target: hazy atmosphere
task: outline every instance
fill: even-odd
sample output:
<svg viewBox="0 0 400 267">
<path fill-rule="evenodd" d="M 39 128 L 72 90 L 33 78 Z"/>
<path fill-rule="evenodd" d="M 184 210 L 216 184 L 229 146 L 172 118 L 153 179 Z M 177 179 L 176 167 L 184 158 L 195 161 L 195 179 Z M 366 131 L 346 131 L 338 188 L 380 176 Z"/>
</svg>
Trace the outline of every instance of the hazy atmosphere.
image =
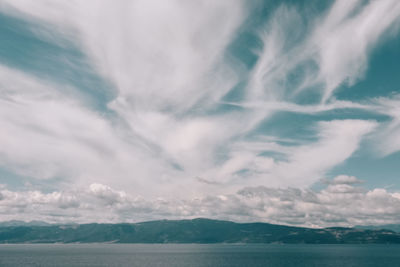
<svg viewBox="0 0 400 267">
<path fill-rule="evenodd" d="M 366 225 L 400 223 L 400 0 L 277 1 L 203 0 L 117 1 L 0 0 L 0 220 L 38 220 L 51 223 L 134 222 L 157 219 L 180 219 L 202 217 L 240 222 L 263 222 L 314 227 Z"/>
</svg>

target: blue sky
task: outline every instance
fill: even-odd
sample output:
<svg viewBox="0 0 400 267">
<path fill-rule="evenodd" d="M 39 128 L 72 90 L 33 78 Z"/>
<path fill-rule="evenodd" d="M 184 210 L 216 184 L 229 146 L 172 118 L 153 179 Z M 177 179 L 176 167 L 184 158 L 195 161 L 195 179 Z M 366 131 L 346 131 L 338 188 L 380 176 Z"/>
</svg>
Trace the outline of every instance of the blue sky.
<svg viewBox="0 0 400 267">
<path fill-rule="evenodd" d="M 207 217 L 240 221 L 260 221 L 313 227 L 339 225 L 398 223 L 400 211 L 399 163 L 400 159 L 400 4 L 394 0 L 368 1 L 355 0 L 319 1 L 164 1 L 51 1 L 5 0 L 0 3 L 0 213 L 3 219 L 40 220 L 52 222 L 113 222 L 173 218 Z"/>
</svg>

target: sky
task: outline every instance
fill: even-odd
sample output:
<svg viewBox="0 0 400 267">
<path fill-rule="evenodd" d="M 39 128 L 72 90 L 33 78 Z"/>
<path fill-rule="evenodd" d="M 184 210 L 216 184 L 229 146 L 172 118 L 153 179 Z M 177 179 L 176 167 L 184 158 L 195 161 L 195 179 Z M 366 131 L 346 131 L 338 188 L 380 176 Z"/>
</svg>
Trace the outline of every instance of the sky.
<svg viewBox="0 0 400 267">
<path fill-rule="evenodd" d="M 39 220 L 52 223 L 131 222 L 161 219 L 187 219 L 201 217 L 247 222 L 262 222 L 311 227 L 368 225 L 400 223 L 400 2 L 396 0 L 367 1 L 363 0 L 310 1 L 172 0 L 114 0 L 0 0 L 0 221 L 17 220 Z"/>
</svg>

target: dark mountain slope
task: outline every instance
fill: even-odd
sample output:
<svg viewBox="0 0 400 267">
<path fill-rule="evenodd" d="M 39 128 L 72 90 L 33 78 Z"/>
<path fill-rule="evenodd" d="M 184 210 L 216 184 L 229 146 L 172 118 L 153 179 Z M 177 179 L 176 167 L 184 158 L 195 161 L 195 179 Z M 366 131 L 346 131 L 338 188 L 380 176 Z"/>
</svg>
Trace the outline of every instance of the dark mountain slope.
<svg viewBox="0 0 400 267">
<path fill-rule="evenodd" d="M 131 224 L 93 224 L 71 225 L 27 226 L 10 226 L 0 227 L 0 243 L 77 243 L 107 242 L 126 243 L 301 243 L 320 244 L 355 243 L 400 243 L 400 234 L 389 230 L 377 230 L 350 228 L 334 228 L 316 229 L 286 226 L 263 223 L 241 223 L 204 219 L 195 219 L 193 220 L 170 220 L 154 221 Z"/>
</svg>

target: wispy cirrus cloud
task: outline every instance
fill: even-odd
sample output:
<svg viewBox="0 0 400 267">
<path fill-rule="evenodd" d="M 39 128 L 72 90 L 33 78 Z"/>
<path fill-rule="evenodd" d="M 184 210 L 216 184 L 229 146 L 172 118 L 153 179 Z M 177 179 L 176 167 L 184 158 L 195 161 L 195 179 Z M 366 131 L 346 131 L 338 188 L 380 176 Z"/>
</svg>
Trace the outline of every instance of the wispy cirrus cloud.
<svg viewBox="0 0 400 267">
<path fill-rule="evenodd" d="M 120 195 L 119 201 L 129 195 L 141 195 L 152 198 L 174 195 L 169 205 L 207 195 L 233 195 L 243 187 L 300 187 L 300 193 L 320 179 L 329 178 L 329 171 L 353 157 L 366 141 L 380 144 L 380 157 L 399 151 L 396 101 L 387 98 L 351 100 L 335 98 L 335 93 L 346 84 L 348 90 L 365 74 L 372 51 L 387 39 L 395 38 L 399 28 L 400 6 L 396 1 L 335 1 L 317 12 L 308 7 L 285 2 L 270 6 L 268 13 L 252 17 L 254 10 L 265 8 L 261 2 L 248 3 L 241 1 L 168 1 L 114 1 L 41 1 L 14 0 L 1 2 L 0 11 L 4 17 L 16 19 L 9 28 L 19 25 L 24 31 L 12 31 L 14 45 L 26 50 L 35 48 L 44 62 L 39 62 L 38 57 L 18 57 L 21 61 L 11 65 L 14 56 L 0 59 L 0 112 L 1 130 L 0 167 L 23 177 L 34 184 L 35 180 L 55 181 L 53 185 L 54 195 L 39 192 L 42 199 L 55 198 L 70 187 L 85 191 L 92 183 L 95 192 L 107 191 L 112 196 Z M 302 125 L 290 119 L 276 123 L 282 112 L 309 117 Z M 287 136 L 280 136 L 281 126 L 290 127 L 297 124 Z M 243 207 L 243 203 L 236 196 L 229 205 Z M 255 64 L 247 64 L 243 58 L 251 54 Z M 393 118 L 390 122 L 377 119 L 378 114 Z M 307 139 L 297 136 L 296 131 L 307 131 Z M 112 192 L 122 188 L 126 191 L 126 195 Z M 24 60 L 37 63 L 24 65 Z M 79 201 L 90 203 L 90 198 Z M 240 47 L 239 52 L 232 47 Z"/>
<path fill-rule="evenodd" d="M 320 78 L 325 81 L 326 87 L 323 98 L 326 102 L 333 92 L 341 83 L 345 82 L 351 85 L 364 74 L 368 64 L 368 55 L 373 47 L 379 42 L 385 33 L 390 34 L 390 30 L 398 31 L 400 19 L 400 4 L 396 1 L 372 1 L 363 7 L 362 1 L 337 1 L 332 8 L 330 12 L 319 27 L 317 27 L 313 36 L 313 41 L 319 48 L 319 54 Z"/>
<path fill-rule="evenodd" d="M 375 134 L 373 138 L 375 152 L 376 150 L 380 156 L 386 156 L 396 152 L 400 150 L 400 110 L 399 106 L 400 102 L 400 95 L 396 94 L 389 97 L 382 97 L 371 100 L 375 105 L 375 110 L 380 113 L 388 115 L 392 119 L 382 124 L 381 130 Z"/>
<path fill-rule="evenodd" d="M 343 84 L 351 85 L 361 78 L 368 66 L 368 56 L 373 48 L 385 39 L 397 33 L 400 21 L 400 7 L 398 1 L 371 1 L 366 4 L 362 1 L 357 0 L 351 1 L 339 1 L 334 2 L 327 12 L 323 16 L 312 17 L 308 24 L 306 19 L 294 8 L 283 5 L 276 11 L 260 36 L 264 46 L 257 64 L 253 70 L 248 99 L 253 100 L 267 99 L 272 101 L 295 98 L 301 91 L 318 91 L 322 103 L 328 101 L 336 89 Z M 293 74 L 297 81 L 291 82 Z"/>
</svg>

